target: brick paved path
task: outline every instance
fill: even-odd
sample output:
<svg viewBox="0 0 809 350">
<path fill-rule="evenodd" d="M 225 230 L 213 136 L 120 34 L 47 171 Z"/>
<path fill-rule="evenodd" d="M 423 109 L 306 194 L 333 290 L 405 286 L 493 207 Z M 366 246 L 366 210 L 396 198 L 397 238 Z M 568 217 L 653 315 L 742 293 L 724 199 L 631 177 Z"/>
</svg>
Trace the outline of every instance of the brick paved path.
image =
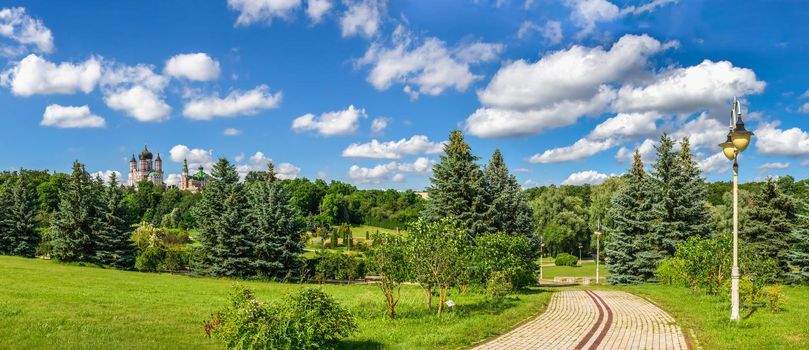
<svg viewBox="0 0 809 350">
<path fill-rule="evenodd" d="M 523 349 L 567 349 L 584 350 L 609 349 L 690 349 L 680 327 L 674 324 L 674 319 L 664 311 L 646 300 L 628 293 L 617 291 L 578 291 L 560 291 L 553 295 L 546 311 L 538 317 L 518 327 L 506 334 L 474 348 L 480 350 Z"/>
</svg>

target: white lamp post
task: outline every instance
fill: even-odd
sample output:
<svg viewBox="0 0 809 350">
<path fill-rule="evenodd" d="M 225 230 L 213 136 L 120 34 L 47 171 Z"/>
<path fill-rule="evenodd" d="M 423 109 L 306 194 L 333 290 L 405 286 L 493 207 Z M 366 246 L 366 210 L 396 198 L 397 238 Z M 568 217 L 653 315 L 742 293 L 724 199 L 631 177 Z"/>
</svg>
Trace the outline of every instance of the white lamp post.
<svg viewBox="0 0 809 350">
<path fill-rule="evenodd" d="M 600 274 L 599 268 L 600 264 L 599 259 L 600 261 L 600 237 L 602 234 L 602 232 L 600 228 L 600 219 L 597 227 L 595 231 L 595 234 L 597 242 L 596 247 L 597 245 L 596 264 L 596 279 L 595 284 L 599 284 Z"/>
<path fill-rule="evenodd" d="M 740 275 L 738 267 L 738 155 L 748 147 L 753 133 L 746 130 L 742 119 L 740 105 L 739 101 L 734 98 L 731 114 L 731 124 L 729 133 L 726 142 L 719 145 L 722 149 L 725 156 L 730 160 L 734 160 L 733 167 L 733 256 L 731 276 L 732 285 L 731 288 L 731 314 L 730 319 L 734 321 L 739 320 L 739 281 Z"/>
<path fill-rule="evenodd" d="M 541 241 L 540 248 L 541 253 L 540 254 L 540 279 L 539 283 L 541 284 L 541 282 L 543 278 L 543 274 L 544 250 L 544 235 Z"/>
</svg>

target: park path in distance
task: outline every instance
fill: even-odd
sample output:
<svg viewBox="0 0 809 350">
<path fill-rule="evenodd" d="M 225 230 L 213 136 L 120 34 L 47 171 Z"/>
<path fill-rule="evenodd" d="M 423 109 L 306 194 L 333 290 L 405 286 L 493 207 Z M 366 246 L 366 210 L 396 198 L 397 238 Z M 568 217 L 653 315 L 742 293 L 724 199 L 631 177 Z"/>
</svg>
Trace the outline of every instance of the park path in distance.
<svg viewBox="0 0 809 350">
<path fill-rule="evenodd" d="M 585 350 L 608 349 L 691 349 L 681 329 L 670 315 L 649 301 L 626 292 L 615 291 L 564 290 L 555 293 L 551 298 L 547 310 L 541 315 L 523 324 L 503 335 L 472 348 L 476 350 L 532 349 L 566 349 Z"/>
</svg>

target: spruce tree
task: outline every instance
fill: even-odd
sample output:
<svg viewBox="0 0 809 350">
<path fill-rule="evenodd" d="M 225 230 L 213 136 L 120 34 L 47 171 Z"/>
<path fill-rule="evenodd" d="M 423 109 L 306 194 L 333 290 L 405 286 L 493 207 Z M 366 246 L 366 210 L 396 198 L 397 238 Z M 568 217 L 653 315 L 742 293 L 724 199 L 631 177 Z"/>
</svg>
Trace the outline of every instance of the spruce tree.
<svg viewBox="0 0 809 350">
<path fill-rule="evenodd" d="M 525 236 L 533 251 L 538 250 L 539 244 L 535 230 L 535 223 L 533 219 L 533 213 L 527 197 L 515 177 L 509 173 L 500 150 L 496 149 L 483 173 L 483 180 L 486 196 L 490 204 L 487 214 L 488 232 L 504 232 L 508 234 Z"/>
<path fill-rule="evenodd" d="M 668 256 L 673 256 L 677 245 L 681 240 L 684 225 L 678 219 L 676 214 L 678 203 L 676 181 L 681 170 L 679 155 L 673 150 L 675 141 L 665 133 L 661 136 L 660 143 L 656 148 L 657 159 L 653 165 L 649 178 L 653 196 L 652 213 L 654 220 L 651 230 L 649 250 L 650 256 L 662 259 Z"/>
<path fill-rule="evenodd" d="M 649 253 L 648 240 L 650 236 L 650 213 L 652 205 L 652 194 L 650 190 L 648 176 L 645 171 L 639 152 L 635 151 L 633 163 L 626 178 L 626 183 L 613 198 L 611 207 L 608 212 L 612 226 L 605 229 L 610 238 L 605 247 L 605 255 L 609 259 L 607 267 L 611 274 L 608 278 L 609 282 L 615 284 L 624 284 L 641 283 L 651 278 L 656 261 L 649 260 L 655 258 L 654 253 Z"/>
<path fill-rule="evenodd" d="M 13 222 L 11 214 L 11 209 L 13 206 L 13 182 L 14 177 L 9 177 L 4 183 L 0 184 L 0 254 L 11 254 L 12 238 L 10 234 L 11 228 Z"/>
<path fill-rule="evenodd" d="M 674 236 L 670 237 L 675 244 L 686 241 L 689 237 L 694 236 L 705 238 L 710 235 L 712 218 L 707 207 L 707 185 L 702 177 L 700 168 L 691 153 L 689 138 L 683 138 L 677 160 L 680 170 L 674 175 L 672 191 L 674 207 L 672 220 L 677 223 L 679 229 L 675 231 Z M 668 255 L 674 255 L 674 250 L 667 250 Z"/>
<path fill-rule="evenodd" d="M 793 283 L 805 284 L 809 283 L 809 197 L 805 197 L 802 203 L 803 207 L 803 214 L 797 214 L 797 221 L 792 233 L 792 246 L 787 256 L 788 266 L 790 270 L 789 277 Z"/>
<path fill-rule="evenodd" d="M 787 256 L 791 245 L 791 236 L 793 232 L 793 224 L 797 217 L 795 201 L 779 189 L 776 181 L 769 177 L 763 187 L 754 195 L 753 206 L 748 212 L 748 218 L 741 228 L 741 234 L 742 238 L 751 250 L 760 253 L 763 257 L 773 259 L 777 264 L 780 270 L 778 278 L 790 272 Z"/>
<path fill-rule="evenodd" d="M 203 272 L 215 276 L 240 277 L 248 277 L 257 275 L 253 264 L 255 248 L 254 240 L 250 236 L 249 223 L 245 218 L 248 213 L 247 201 L 242 184 L 239 183 L 239 176 L 234 166 L 225 158 L 220 158 L 212 170 L 210 180 L 201 191 L 201 198 L 196 208 L 195 214 L 200 230 L 201 249 L 203 254 L 202 265 Z"/>
<path fill-rule="evenodd" d="M 102 207 L 100 225 L 97 239 L 96 258 L 101 264 L 123 269 L 130 269 L 134 266 L 135 254 L 135 248 L 130 240 L 131 230 L 126 220 L 126 209 L 123 202 L 123 190 L 117 181 L 117 177 L 114 172 L 110 177 L 109 185 L 106 187 L 102 197 Z"/>
<path fill-rule="evenodd" d="M 73 165 L 72 174 L 68 180 L 64 191 L 60 193 L 60 201 L 59 208 L 54 214 L 51 225 L 52 241 L 52 258 L 63 261 L 76 261 L 95 262 L 95 243 L 99 226 L 99 192 L 98 185 L 85 169 L 83 164 L 76 161 Z"/>
<path fill-rule="evenodd" d="M 303 251 L 304 243 L 301 237 L 304 227 L 298 208 L 291 201 L 291 195 L 281 183 L 276 178 L 272 163 L 269 163 L 265 181 L 257 180 L 249 187 L 248 194 L 249 210 L 248 219 L 250 223 L 251 236 L 255 239 L 254 258 L 254 267 L 259 275 L 267 277 L 284 277 L 299 270 L 301 263 L 299 256 Z"/>
<path fill-rule="evenodd" d="M 466 229 L 470 239 L 477 235 L 485 233 L 488 229 L 486 215 L 489 209 L 486 199 L 482 181 L 483 177 L 482 171 L 476 162 L 478 158 L 472 154 L 469 146 L 464 140 L 463 134 L 458 130 L 453 130 L 449 136 L 449 141 L 444 147 L 444 152 L 439 163 L 434 166 L 431 184 L 428 188 L 429 198 L 425 210 L 425 216 L 430 221 L 437 221 L 446 217 L 454 218 Z"/>
<path fill-rule="evenodd" d="M 4 206 L 8 205 L 1 216 L 3 221 L 0 225 L 3 231 L 4 248 L 0 248 L 4 253 L 28 257 L 34 257 L 39 238 L 36 219 L 38 199 L 36 191 L 28 182 L 27 176 L 23 171 L 12 176 L 6 184 L 6 188 L 0 196 L 4 197 L 2 201 Z"/>
</svg>

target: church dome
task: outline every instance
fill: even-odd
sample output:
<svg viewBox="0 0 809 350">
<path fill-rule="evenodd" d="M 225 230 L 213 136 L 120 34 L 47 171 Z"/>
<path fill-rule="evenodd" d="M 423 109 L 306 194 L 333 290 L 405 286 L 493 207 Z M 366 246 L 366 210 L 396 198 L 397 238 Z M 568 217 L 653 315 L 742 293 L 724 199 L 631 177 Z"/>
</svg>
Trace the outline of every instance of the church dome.
<svg viewBox="0 0 809 350">
<path fill-rule="evenodd" d="M 139 159 L 143 160 L 147 159 L 150 160 L 153 158 L 153 154 L 150 152 L 146 146 L 144 146 L 144 150 L 139 154 Z"/>
</svg>

